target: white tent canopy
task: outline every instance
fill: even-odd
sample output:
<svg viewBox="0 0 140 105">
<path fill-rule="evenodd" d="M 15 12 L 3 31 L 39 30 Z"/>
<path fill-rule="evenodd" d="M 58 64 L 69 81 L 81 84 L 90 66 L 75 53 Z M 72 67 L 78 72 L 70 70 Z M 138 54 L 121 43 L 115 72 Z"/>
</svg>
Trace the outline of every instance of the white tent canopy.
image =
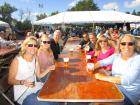
<svg viewBox="0 0 140 105">
<path fill-rule="evenodd" d="M 63 12 L 46 18 L 41 20 L 37 21 L 34 22 L 33 25 L 37 25 L 54 24 L 62 24 L 79 23 L 119 23 L 136 22 L 140 22 L 140 16 L 137 16 L 133 15 L 120 12 L 114 11 L 66 11 L 68 12 Z"/>
<path fill-rule="evenodd" d="M 0 22 L 0 26 L 10 27 L 9 26 L 9 24 L 5 22 L 1 21 Z"/>
</svg>

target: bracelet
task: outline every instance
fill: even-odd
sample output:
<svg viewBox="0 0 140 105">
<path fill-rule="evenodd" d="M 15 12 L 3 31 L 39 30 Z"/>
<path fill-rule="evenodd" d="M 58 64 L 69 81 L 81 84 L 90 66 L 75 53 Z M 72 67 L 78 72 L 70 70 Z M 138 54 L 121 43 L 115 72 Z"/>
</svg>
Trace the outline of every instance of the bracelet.
<svg viewBox="0 0 140 105">
<path fill-rule="evenodd" d="M 24 84 L 24 80 L 20 80 L 20 85 L 23 85 Z"/>
<path fill-rule="evenodd" d="M 22 85 L 22 80 L 20 80 L 20 85 Z"/>
</svg>

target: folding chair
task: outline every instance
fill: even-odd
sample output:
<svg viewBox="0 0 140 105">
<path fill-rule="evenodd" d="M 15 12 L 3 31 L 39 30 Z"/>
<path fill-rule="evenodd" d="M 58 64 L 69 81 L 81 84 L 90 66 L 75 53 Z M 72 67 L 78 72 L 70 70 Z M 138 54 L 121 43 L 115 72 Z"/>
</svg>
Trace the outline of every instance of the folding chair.
<svg viewBox="0 0 140 105">
<path fill-rule="evenodd" d="M 12 95 L 11 98 L 14 96 L 13 95 L 12 91 L 11 93 L 10 90 L 11 88 L 12 90 L 12 85 L 9 85 L 8 82 L 8 73 L 4 75 L 0 78 L 0 93 L 11 105 L 15 105 L 13 100 L 11 99 L 10 98 L 10 96 L 8 96 L 9 91 L 10 93 L 10 95 Z"/>
</svg>

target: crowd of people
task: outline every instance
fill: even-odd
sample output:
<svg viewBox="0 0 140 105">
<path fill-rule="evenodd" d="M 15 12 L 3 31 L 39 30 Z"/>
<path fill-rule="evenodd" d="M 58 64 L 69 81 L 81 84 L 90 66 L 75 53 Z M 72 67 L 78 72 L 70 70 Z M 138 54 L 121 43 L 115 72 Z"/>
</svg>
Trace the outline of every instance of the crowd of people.
<svg viewBox="0 0 140 105">
<path fill-rule="evenodd" d="M 13 35 L 10 33 L 8 34 L 3 31 L 1 31 L 0 34 L 0 48 L 3 48 L 12 46 L 17 43 L 14 43 L 16 39 L 16 35 L 14 33 Z"/>
<path fill-rule="evenodd" d="M 102 33 L 99 35 L 98 36 L 97 40 L 94 40 L 91 47 L 91 37 L 89 33 L 89 38 L 87 37 L 87 33 L 84 33 L 83 35 L 83 39 L 80 44 L 80 48 L 85 49 L 83 50 L 87 51 L 87 54 L 93 56 L 91 57 L 96 57 L 97 61 L 98 62 L 94 63 L 94 67 L 93 70 L 94 70 L 98 69 L 98 73 L 95 74 L 95 78 L 101 80 L 116 83 L 119 88 L 125 96 L 124 104 L 122 105 L 137 105 L 138 101 L 140 98 L 140 93 L 137 91 L 140 91 L 140 63 L 139 58 L 140 56 L 137 50 L 137 44 L 136 40 L 134 36 L 130 34 L 122 34 L 120 35 L 117 29 L 110 28 L 107 32 L 108 33 Z M 90 49 L 93 48 L 92 50 Z"/>
<path fill-rule="evenodd" d="M 127 34 L 120 34 L 117 29 L 111 28 L 104 32 L 100 32 L 97 36 L 93 31 L 89 33 L 84 31 L 82 39 L 78 46 L 77 51 L 82 49 L 86 51 L 88 55 L 91 55 L 92 57 L 96 57 L 97 61 L 94 65 L 94 69 L 102 68 L 95 74 L 95 78 L 101 80 L 116 83 L 119 88 L 125 96 L 124 105 L 137 105 L 137 103 L 140 98 L 140 92 L 139 94 L 140 88 L 140 56 L 137 52 L 136 47 L 136 42 L 134 36 Z M 21 45 L 20 53 L 15 57 L 10 66 L 9 72 L 9 76 L 8 80 L 10 85 L 11 83 L 14 87 L 14 98 L 19 104 L 28 105 L 32 104 L 35 105 L 57 105 L 60 103 L 38 101 L 37 96 L 39 91 L 42 87 L 44 83 L 49 77 L 50 72 L 55 69 L 55 63 L 58 59 L 61 52 L 61 48 L 59 44 L 59 40 L 61 39 L 61 30 L 55 30 L 52 37 L 49 37 L 49 35 L 43 33 L 39 38 L 32 34 L 31 32 L 27 34 L 27 36 Z"/>
</svg>

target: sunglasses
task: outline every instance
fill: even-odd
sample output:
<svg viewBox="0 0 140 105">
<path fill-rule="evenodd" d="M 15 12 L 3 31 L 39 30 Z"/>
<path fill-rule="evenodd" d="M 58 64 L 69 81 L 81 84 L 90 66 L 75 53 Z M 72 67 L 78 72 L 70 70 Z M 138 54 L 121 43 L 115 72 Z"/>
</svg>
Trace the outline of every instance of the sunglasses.
<svg viewBox="0 0 140 105">
<path fill-rule="evenodd" d="M 39 46 L 35 44 L 28 44 L 28 47 L 33 47 L 37 48 Z"/>
<path fill-rule="evenodd" d="M 101 43 L 102 42 L 107 42 L 107 40 L 100 40 L 99 42 Z"/>
<path fill-rule="evenodd" d="M 42 40 L 43 44 L 47 44 L 45 43 L 50 44 L 50 41 L 43 41 Z"/>
<path fill-rule="evenodd" d="M 132 42 L 121 42 L 120 44 L 123 46 L 128 45 L 128 46 L 132 46 L 136 43 Z"/>
</svg>

